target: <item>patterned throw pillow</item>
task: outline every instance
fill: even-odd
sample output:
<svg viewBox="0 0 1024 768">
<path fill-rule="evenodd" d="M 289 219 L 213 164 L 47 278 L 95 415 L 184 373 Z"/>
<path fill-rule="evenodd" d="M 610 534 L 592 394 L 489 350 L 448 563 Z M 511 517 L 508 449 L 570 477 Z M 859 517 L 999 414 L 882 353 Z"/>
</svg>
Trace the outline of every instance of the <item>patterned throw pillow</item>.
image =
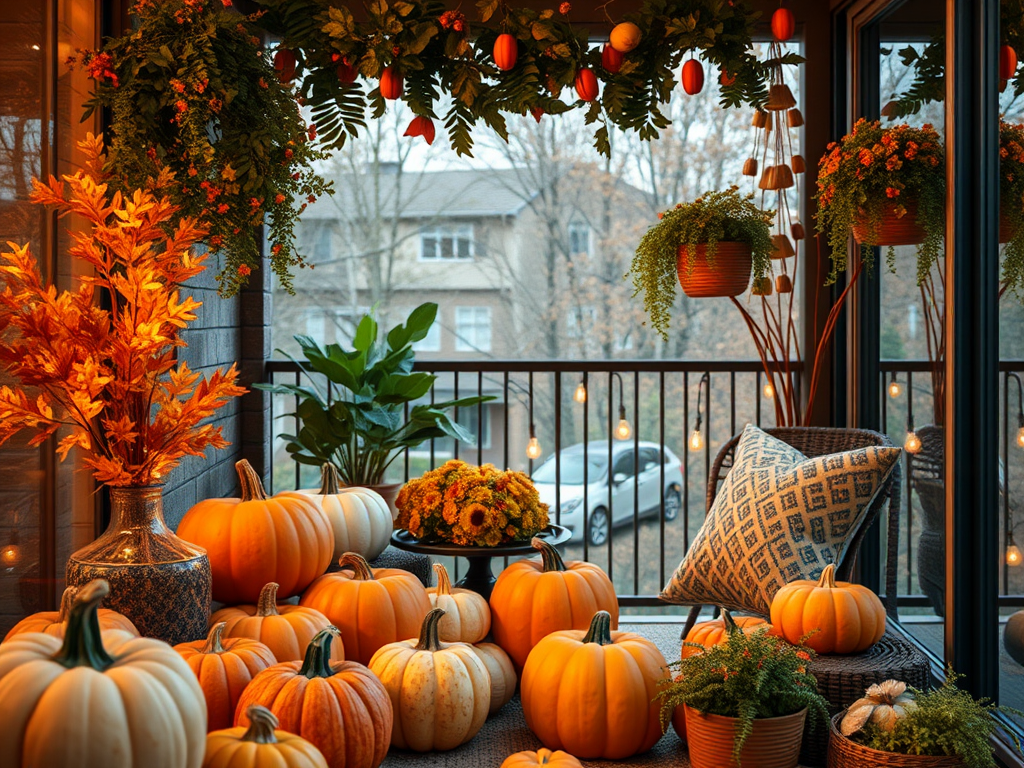
<svg viewBox="0 0 1024 768">
<path fill-rule="evenodd" d="M 678 604 L 710 604 L 767 615 L 773 595 L 781 586 L 796 579 L 817 579 L 826 564 L 841 562 L 846 546 L 860 526 L 873 499 L 900 459 L 901 448 L 875 446 L 812 458 L 750 424 L 744 430 L 736 450 L 733 468 L 722 482 L 709 514 L 688 552 L 660 596 L 665 601 Z"/>
</svg>

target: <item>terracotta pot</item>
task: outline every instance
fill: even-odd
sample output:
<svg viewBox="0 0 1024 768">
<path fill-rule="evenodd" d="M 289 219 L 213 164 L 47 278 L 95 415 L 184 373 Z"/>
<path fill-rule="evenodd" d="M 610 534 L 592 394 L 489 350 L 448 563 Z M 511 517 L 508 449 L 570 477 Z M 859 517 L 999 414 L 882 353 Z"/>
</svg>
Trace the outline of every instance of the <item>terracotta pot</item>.
<svg viewBox="0 0 1024 768">
<path fill-rule="evenodd" d="M 396 483 L 392 484 L 383 484 L 366 486 L 380 495 L 386 502 L 391 512 L 393 520 L 397 518 L 398 512 L 395 502 L 400 491 L 405 483 Z"/>
<path fill-rule="evenodd" d="M 687 245 L 679 246 L 677 265 L 679 280 L 685 294 L 693 298 L 726 297 L 737 296 L 746 291 L 750 284 L 752 268 L 752 251 L 748 244 L 740 242 L 724 242 L 719 242 L 713 260 L 713 266 L 708 264 L 706 257 L 706 246 L 702 244 L 696 247 L 696 254 L 692 270 L 687 270 L 688 254 Z"/>
<path fill-rule="evenodd" d="M 896 202 L 885 203 L 880 220 L 874 228 L 863 211 L 853 226 L 853 236 L 858 243 L 879 246 L 891 246 L 918 245 L 924 241 L 926 234 L 924 229 L 917 222 L 918 207 L 915 200 L 907 200 L 904 204 L 907 213 L 901 218 L 896 217 Z"/>
<path fill-rule="evenodd" d="M 792 715 L 754 720 L 753 731 L 746 741 L 740 756 L 742 766 L 746 768 L 796 768 L 798 761 L 807 713 L 806 708 Z M 714 715 L 704 715 L 685 705 L 686 723 L 689 747 L 689 755 L 692 768 L 736 768 L 737 764 L 733 757 L 735 737 L 739 729 L 739 722 L 736 718 Z"/>
</svg>

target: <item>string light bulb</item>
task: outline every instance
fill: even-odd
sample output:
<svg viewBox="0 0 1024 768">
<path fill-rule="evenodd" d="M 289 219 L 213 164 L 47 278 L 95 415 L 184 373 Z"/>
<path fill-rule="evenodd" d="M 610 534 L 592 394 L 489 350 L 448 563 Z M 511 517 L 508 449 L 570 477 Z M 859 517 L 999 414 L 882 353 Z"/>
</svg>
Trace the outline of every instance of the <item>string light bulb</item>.
<svg viewBox="0 0 1024 768">
<path fill-rule="evenodd" d="M 1024 556 L 1019 548 L 1015 543 L 1012 532 L 1008 534 L 1008 541 L 1005 556 L 1005 564 L 1011 567 L 1017 567 L 1024 563 Z"/>
<path fill-rule="evenodd" d="M 765 398 L 770 399 L 774 398 L 775 394 L 774 385 L 770 382 L 766 382 L 763 388 L 763 393 Z"/>
<path fill-rule="evenodd" d="M 702 433 L 698 425 L 691 434 L 689 441 L 689 446 L 691 450 L 698 451 L 702 449 L 704 445 L 704 441 Z"/>
<path fill-rule="evenodd" d="M 704 447 L 705 443 L 704 437 L 701 430 L 702 426 L 702 412 L 703 398 L 706 385 L 709 399 L 710 395 L 710 372 L 705 372 L 701 378 L 698 386 L 697 401 L 697 412 L 693 431 L 690 436 L 688 443 L 689 450 L 696 452 L 700 450 Z"/>
<path fill-rule="evenodd" d="M 0 551 L 0 564 L 7 567 L 12 567 L 18 564 L 21 558 L 21 553 L 19 543 L 19 537 L 18 530 L 15 529 L 9 541 Z"/>
<path fill-rule="evenodd" d="M 904 445 L 904 449 L 909 453 L 915 455 L 919 453 L 922 449 L 922 441 L 912 427 L 907 433 Z"/>
<path fill-rule="evenodd" d="M 888 396 L 893 399 L 900 397 L 903 391 L 903 386 L 896 378 L 895 372 L 893 372 L 888 388 Z"/>
<path fill-rule="evenodd" d="M 574 393 L 574 401 L 581 404 L 586 402 L 587 398 L 587 390 L 585 385 L 583 381 L 580 381 Z"/>
<path fill-rule="evenodd" d="M 1017 432 L 1016 439 L 1016 443 L 1020 448 L 1024 449 L 1024 426 L 1021 426 Z"/>
<path fill-rule="evenodd" d="M 534 460 L 539 459 L 543 452 L 541 445 L 536 436 L 531 436 L 526 449 L 526 454 L 529 459 Z"/>
</svg>

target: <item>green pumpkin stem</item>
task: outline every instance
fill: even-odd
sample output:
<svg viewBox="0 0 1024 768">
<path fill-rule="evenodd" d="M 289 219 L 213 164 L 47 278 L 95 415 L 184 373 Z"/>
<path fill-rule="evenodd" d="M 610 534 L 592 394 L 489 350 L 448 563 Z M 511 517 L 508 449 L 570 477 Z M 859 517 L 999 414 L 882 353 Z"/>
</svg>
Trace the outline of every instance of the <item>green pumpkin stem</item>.
<svg viewBox="0 0 1024 768">
<path fill-rule="evenodd" d="M 297 673 L 311 679 L 318 677 L 325 678 L 333 676 L 335 673 L 331 666 L 331 643 L 335 637 L 340 637 L 340 630 L 332 625 L 319 631 L 312 639 L 307 647 L 302 665 Z"/>
<path fill-rule="evenodd" d="M 554 547 L 544 540 L 538 537 L 534 537 L 531 541 L 531 546 L 535 549 L 541 551 L 542 561 L 542 568 L 544 573 L 554 571 L 565 572 L 566 568 L 560 555 Z"/>
<path fill-rule="evenodd" d="M 77 591 L 76 587 L 67 587 L 62 594 L 57 620 L 58 623 L 66 623 L 68 619 Z"/>
<path fill-rule="evenodd" d="M 268 582 L 262 589 L 258 599 L 256 616 L 261 617 L 275 616 L 279 615 L 276 602 L 279 584 L 274 582 Z"/>
<path fill-rule="evenodd" d="M 272 744 L 277 743 L 275 732 L 279 724 L 278 719 L 271 710 L 259 705 L 250 705 L 246 711 L 246 715 L 250 721 L 249 727 L 241 738 L 242 741 L 260 744 Z"/>
<path fill-rule="evenodd" d="M 583 643 L 596 643 L 603 646 L 612 644 L 611 631 L 611 617 L 609 612 L 601 610 L 595 613 L 590 624 L 587 634 L 583 638 Z"/>
<path fill-rule="evenodd" d="M 319 495 L 336 495 L 340 493 L 340 480 L 337 468 L 331 462 L 325 462 L 321 468 L 321 486 L 319 491 Z"/>
<path fill-rule="evenodd" d="M 421 626 L 421 630 L 416 650 L 423 651 L 437 652 L 444 647 L 440 641 L 438 629 L 439 621 L 446 613 L 443 609 L 435 608 L 430 611 L 425 617 Z"/>
<path fill-rule="evenodd" d="M 220 654 L 226 652 L 222 642 L 222 637 L 226 626 L 226 622 L 222 621 L 215 624 L 209 632 L 201 653 L 206 654 Z"/>
<path fill-rule="evenodd" d="M 360 581 L 370 581 L 374 580 L 374 576 L 373 571 L 366 560 L 359 553 L 347 552 L 340 557 L 338 562 L 341 569 L 351 568 L 354 572 L 353 579 Z"/>
<path fill-rule="evenodd" d="M 724 608 L 721 608 L 721 615 L 727 635 L 737 631 L 741 631 L 741 630 L 734 618 L 728 610 Z"/>
<path fill-rule="evenodd" d="M 437 577 L 436 595 L 451 595 L 452 589 L 449 575 L 444 565 L 440 563 L 434 563 L 433 568 Z"/>
<path fill-rule="evenodd" d="M 268 499 L 261 480 L 259 476 L 247 460 L 243 459 L 234 464 L 239 478 L 241 490 L 241 501 L 245 502 L 255 500 L 262 501 Z"/>
<path fill-rule="evenodd" d="M 101 602 L 110 592 L 109 583 L 101 578 L 90 582 L 79 589 L 69 613 L 63 644 L 59 651 L 53 656 L 53 660 L 68 668 L 84 666 L 100 671 L 110 666 L 114 660 L 106 651 L 103 645 L 97 611 Z"/>
</svg>

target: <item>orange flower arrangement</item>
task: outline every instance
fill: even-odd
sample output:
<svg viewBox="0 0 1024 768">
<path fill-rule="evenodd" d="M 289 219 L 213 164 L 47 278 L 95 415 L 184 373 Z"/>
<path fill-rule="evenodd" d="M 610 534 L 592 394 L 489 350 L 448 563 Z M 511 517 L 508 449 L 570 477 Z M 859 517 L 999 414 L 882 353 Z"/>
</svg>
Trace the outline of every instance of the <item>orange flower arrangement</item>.
<svg viewBox="0 0 1024 768">
<path fill-rule="evenodd" d="M 405 484 L 395 503 L 399 510 L 396 527 L 406 529 L 419 539 L 430 538 L 465 546 L 495 546 L 519 539 L 529 539 L 548 525 L 548 506 L 541 502 L 532 481 L 522 472 L 497 470 L 493 465 L 474 466 L 458 460 L 452 460 Z"/>
<path fill-rule="evenodd" d="M 77 290 L 60 292 L 45 283 L 27 247 L 10 243 L 0 259 L 0 370 L 12 375 L 22 387 L 0 386 L 0 445 L 21 431 L 34 432 L 29 445 L 38 445 L 63 428 L 68 430 L 56 447 L 63 460 L 75 445 L 89 454 L 85 460 L 98 481 L 113 486 L 144 486 L 158 483 L 187 455 L 201 456 L 208 447 L 221 448 L 228 445 L 219 427 L 202 423 L 231 398 L 243 394 L 234 366 L 205 378 L 176 361 L 176 348 L 186 346 L 179 336 L 201 303 L 179 294 L 178 285 L 202 272 L 204 256 L 195 254 L 192 247 L 207 234 L 193 219 L 181 218 L 171 231 L 176 209 L 160 192 L 174 180 L 168 170 L 129 197 L 107 191 L 102 140 L 91 135 L 80 145 L 88 158 L 84 170 L 44 184 L 34 179 L 32 201 L 81 218 L 89 227 L 75 234 L 70 254 L 92 268 L 92 275 L 81 278 Z M 97 301 L 104 290 L 110 294 L 112 308 L 101 308 Z"/>
</svg>

